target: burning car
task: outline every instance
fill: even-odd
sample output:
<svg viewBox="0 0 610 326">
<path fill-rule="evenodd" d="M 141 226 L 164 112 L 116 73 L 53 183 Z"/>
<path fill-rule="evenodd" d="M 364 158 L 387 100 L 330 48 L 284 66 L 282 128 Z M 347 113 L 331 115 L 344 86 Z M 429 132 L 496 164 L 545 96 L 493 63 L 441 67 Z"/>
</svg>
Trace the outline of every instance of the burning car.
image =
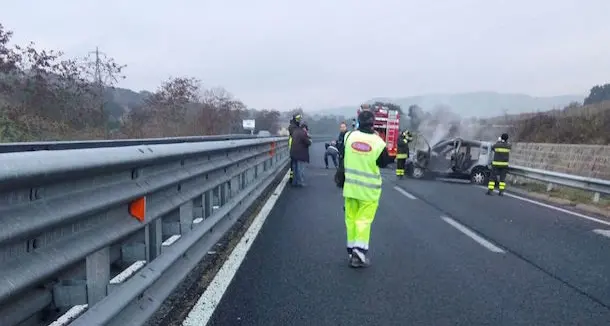
<svg viewBox="0 0 610 326">
<path fill-rule="evenodd" d="M 418 135 L 414 141 L 414 149 L 410 155 L 406 167 L 407 175 L 413 178 L 420 179 L 426 177 L 443 177 L 463 179 L 470 179 L 472 183 L 479 184 L 487 184 L 490 173 L 490 166 L 493 156 L 491 149 L 493 144 L 489 142 L 474 140 L 469 140 L 458 138 L 445 139 L 440 141 L 431 147 L 423 136 Z"/>
</svg>

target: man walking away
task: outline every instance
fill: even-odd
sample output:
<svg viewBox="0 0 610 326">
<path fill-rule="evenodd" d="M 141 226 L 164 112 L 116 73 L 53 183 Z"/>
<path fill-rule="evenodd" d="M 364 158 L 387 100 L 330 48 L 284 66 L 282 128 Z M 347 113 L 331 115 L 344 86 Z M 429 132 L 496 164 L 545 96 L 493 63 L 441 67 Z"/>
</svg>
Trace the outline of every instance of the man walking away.
<svg viewBox="0 0 610 326">
<path fill-rule="evenodd" d="M 289 133 L 289 139 L 288 143 L 289 151 L 291 150 L 292 142 L 292 133 L 294 129 L 299 127 L 301 119 L 301 115 L 299 114 L 294 114 L 289 123 L 288 131 Z M 294 174 L 292 158 L 290 164 L 290 169 L 289 184 L 293 184 Z"/>
<path fill-rule="evenodd" d="M 350 267 L 365 267 L 371 265 L 367 255 L 371 228 L 378 206 L 381 193 L 382 178 L 380 172 L 380 168 L 386 167 L 390 160 L 385 143 L 379 136 L 374 133 L 374 114 L 369 111 L 362 111 L 358 117 L 358 130 L 352 131 L 346 134 L 345 143 L 345 150 L 343 154 L 345 174 L 345 180 L 343 188 L 343 196 L 345 200 L 345 219 L 347 238 L 347 249 L 349 256 Z"/>
<path fill-rule="evenodd" d="M 338 166 L 337 160 L 339 151 L 336 146 L 336 141 L 332 141 L 329 143 L 325 143 L 326 152 L 325 153 L 324 158 L 325 168 L 328 169 L 328 158 L 331 157 L 333 162 L 334 167 L 337 168 Z"/>
<path fill-rule="evenodd" d="M 409 156 L 409 148 L 408 144 L 413 140 L 412 134 L 408 130 L 404 130 L 398 138 L 396 161 L 396 176 L 400 179 L 404 178 L 406 161 Z"/>
<path fill-rule="evenodd" d="M 292 133 L 292 144 L 290 150 L 290 155 L 292 162 L 292 166 L 294 174 L 292 185 L 298 187 L 304 186 L 304 164 L 309 162 L 309 147 L 311 144 L 311 140 L 307 132 L 303 127 L 307 128 L 304 123 L 303 126 L 295 128 Z"/>
<path fill-rule="evenodd" d="M 509 166 L 509 154 L 512 146 L 508 142 L 508 133 L 503 133 L 498 141 L 492 147 L 494 154 L 492 164 L 492 169 L 490 177 L 488 184 L 488 188 L 487 195 L 492 195 L 496 185 L 499 183 L 498 187 L 499 189 L 499 195 L 502 196 L 506 186 L 505 181 Z"/>
</svg>

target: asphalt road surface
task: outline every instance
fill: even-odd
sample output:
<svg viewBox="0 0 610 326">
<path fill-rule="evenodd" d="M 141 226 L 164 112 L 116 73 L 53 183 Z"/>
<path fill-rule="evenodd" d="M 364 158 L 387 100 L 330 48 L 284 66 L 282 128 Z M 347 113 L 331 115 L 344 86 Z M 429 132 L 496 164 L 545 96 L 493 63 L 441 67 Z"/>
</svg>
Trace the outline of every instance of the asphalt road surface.
<svg viewBox="0 0 610 326">
<path fill-rule="evenodd" d="M 372 231 L 370 256 L 373 265 L 365 270 L 348 268 L 341 191 L 332 181 L 333 170 L 324 170 L 322 158 L 323 144 L 313 144 L 312 163 L 306 173 L 307 188 L 285 188 L 207 325 L 350 325 L 610 325 L 610 239 L 593 231 L 597 229 L 610 229 L 608 225 L 512 197 L 484 196 L 485 189 L 465 184 L 407 179 L 397 182 L 392 170 L 384 170 L 384 182 L 381 202 Z"/>
</svg>

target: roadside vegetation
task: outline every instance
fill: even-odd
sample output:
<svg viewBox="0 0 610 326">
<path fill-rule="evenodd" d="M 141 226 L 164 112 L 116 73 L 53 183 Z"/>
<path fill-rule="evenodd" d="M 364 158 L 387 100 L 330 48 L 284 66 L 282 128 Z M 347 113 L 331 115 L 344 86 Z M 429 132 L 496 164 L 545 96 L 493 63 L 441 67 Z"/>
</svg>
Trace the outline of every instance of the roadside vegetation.
<svg viewBox="0 0 610 326">
<path fill-rule="evenodd" d="M 242 119 L 255 119 L 257 130 L 265 130 L 276 133 L 279 128 L 280 113 L 276 110 L 261 110 L 247 109 L 246 105 L 221 87 L 204 88 L 200 80 L 190 77 L 179 77 L 171 78 L 161 84 L 155 92 L 142 91 L 136 92 L 115 87 L 118 82 L 126 77 L 124 73 L 127 67 L 106 56 L 92 54 L 83 58 L 68 58 L 60 51 L 38 49 L 34 43 L 20 45 L 11 43 L 13 32 L 0 25 L 0 142 L 18 142 L 25 141 L 162 137 L 232 133 L 250 133 L 242 128 Z"/>
</svg>

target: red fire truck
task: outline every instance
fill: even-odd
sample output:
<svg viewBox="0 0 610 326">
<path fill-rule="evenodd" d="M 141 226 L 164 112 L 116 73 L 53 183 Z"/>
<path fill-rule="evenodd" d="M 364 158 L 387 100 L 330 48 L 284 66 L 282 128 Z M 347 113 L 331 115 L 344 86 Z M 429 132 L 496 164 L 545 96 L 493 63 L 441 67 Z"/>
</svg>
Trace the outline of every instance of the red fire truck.
<svg viewBox="0 0 610 326">
<path fill-rule="evenodd" d="M 375 121 L 374 128 L 382 139 L 387 143 L 387 151 L 392 158 L 396 157 L 398 139 L 400 132 L 400 116 L 398 110 L 390 110 L 389 108 L 382 106 L 372 106 L 371 104 L 370 109 L 375 114 Z M 361 109 L 356 113 L 359 114 Z"/>
</svg>

